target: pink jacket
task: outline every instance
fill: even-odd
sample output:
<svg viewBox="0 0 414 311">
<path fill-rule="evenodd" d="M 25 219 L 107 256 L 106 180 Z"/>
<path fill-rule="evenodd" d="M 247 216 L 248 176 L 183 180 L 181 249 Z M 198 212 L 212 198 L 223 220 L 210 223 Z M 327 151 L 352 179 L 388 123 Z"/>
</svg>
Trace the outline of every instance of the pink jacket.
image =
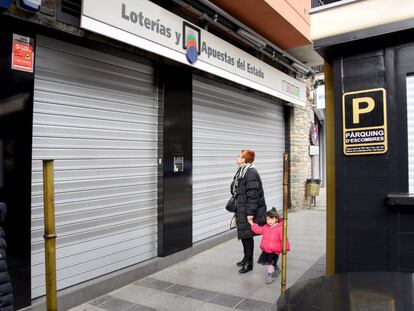
<svg viewBox="0 0 414 311">
<path fill-rule="evenodd" d="M 252 224 L 251 228 L 254 233 L 262 235 L 262 238 L 260 246 L 261 250 L 267 253 L 275 253 L 279 255 L 282 251 L 282 243 L 283 225 L 283 221 L 279 221 L 275 226 L 270 226 L 266 223 L 263 227 L 256 224 Z M 290 251 L 290 244 L 288 239 L 286 239 L 286 243 L 287 251 Z"/>
</svg>

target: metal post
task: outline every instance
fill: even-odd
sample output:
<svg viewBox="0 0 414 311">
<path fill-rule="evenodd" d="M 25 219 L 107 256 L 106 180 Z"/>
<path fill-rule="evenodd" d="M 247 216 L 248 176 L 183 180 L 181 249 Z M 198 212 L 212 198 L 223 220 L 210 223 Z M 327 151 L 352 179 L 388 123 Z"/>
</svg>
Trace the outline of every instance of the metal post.
<svg viewBox="0 0 414 311">
<path fill-rule="evenodd" d="M 44 185 L 43 189 L 44 193 L 44 228 L 45 250 L 46 287 L 46 293 L 47 311 L 57 311 L 57 300 L 56 277 L 56 241 L 55 222 L 54 199 L 54 160 L 43 160 L 43 173 Z"/>
<path fill-rule="evenodd" d="M 286 248 L 287 248 L 286 242 L 287 232 L 288 210 L 289 201 L 288 192 L 288 187 L 289 183 L 288 176 L 288 153 L 284 153 L 283 156 L 283 224 L 282 247 L 282 266 L 281 271 L 281 294 L 285 293 L 286 288 L 287 268 L 287 252 Z"/>
</svg>

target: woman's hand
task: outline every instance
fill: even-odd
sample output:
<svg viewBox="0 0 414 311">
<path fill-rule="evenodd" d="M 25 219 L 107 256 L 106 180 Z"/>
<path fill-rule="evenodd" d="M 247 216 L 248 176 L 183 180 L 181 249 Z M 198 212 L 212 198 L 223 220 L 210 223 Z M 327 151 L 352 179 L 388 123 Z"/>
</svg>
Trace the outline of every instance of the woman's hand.
<svg viewBox="0 0 414 311">
<path fill-rule="evenodd" d="M 250 215 L 248 216 L 247 217 L 247 222 L 250 224 L 254 223 L 253 222 L 254 216 Z"/>
</svg>

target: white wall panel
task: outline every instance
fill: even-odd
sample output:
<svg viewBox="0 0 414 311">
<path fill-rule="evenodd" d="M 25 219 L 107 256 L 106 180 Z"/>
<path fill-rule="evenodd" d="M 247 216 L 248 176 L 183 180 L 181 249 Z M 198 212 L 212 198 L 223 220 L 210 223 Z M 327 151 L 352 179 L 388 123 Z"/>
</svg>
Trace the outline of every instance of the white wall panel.
<svg viewBox="0 0 414 311">
<path fill-rule="evenodd" d="M 285 149 L 285 131 L 283 107 L 279 102 L 266 99 L 258 95 L 196 76 L 194 76 L 193 83 L 193 241 L 195 242 L 228 230 L 231 214 L 226 211 L 224 207 L 230 196 L 230 183 L 237 168 L 235 160 L 241 149 L 253 149 L 256 153 L 255 165 L 259 172 L 263 182 L 266 202 L 269 210 L 273 205 L 280 210 L 282 202 L 283 153 Z"/>
<path fill-rule="evenodd" d="M 33 128 L 32 199 L 32 299 L 45 294 L 45 277 L 43 235 L 43 196 L 42 159 L 55 159 L 55 198 L 57 241 L 57 286 L 61 289 L 157 256 L 157 125 L 158 111 L 153 68 L 142 60 L 133 61 L 40 36 L 37 41 L 35 79 Z"/>
</svg>

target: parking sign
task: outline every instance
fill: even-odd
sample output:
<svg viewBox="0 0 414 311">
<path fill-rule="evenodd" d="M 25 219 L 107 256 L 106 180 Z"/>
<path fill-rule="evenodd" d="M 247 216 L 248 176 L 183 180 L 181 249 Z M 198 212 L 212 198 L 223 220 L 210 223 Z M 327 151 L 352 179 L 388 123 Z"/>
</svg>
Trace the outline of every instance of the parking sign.
<svg viewBox="0 0 414 311">
<path fill-rule="evenodd" d="M 385 88 L 378 88 L 374 89 L 364 90 L 345 93 L 343 95 L 343 151 L 345 155 L 353 156 L 354 155 L 381 154 L 386 153 L 388 148 L 387 137 L 386 91 Z"/>
</svg>

